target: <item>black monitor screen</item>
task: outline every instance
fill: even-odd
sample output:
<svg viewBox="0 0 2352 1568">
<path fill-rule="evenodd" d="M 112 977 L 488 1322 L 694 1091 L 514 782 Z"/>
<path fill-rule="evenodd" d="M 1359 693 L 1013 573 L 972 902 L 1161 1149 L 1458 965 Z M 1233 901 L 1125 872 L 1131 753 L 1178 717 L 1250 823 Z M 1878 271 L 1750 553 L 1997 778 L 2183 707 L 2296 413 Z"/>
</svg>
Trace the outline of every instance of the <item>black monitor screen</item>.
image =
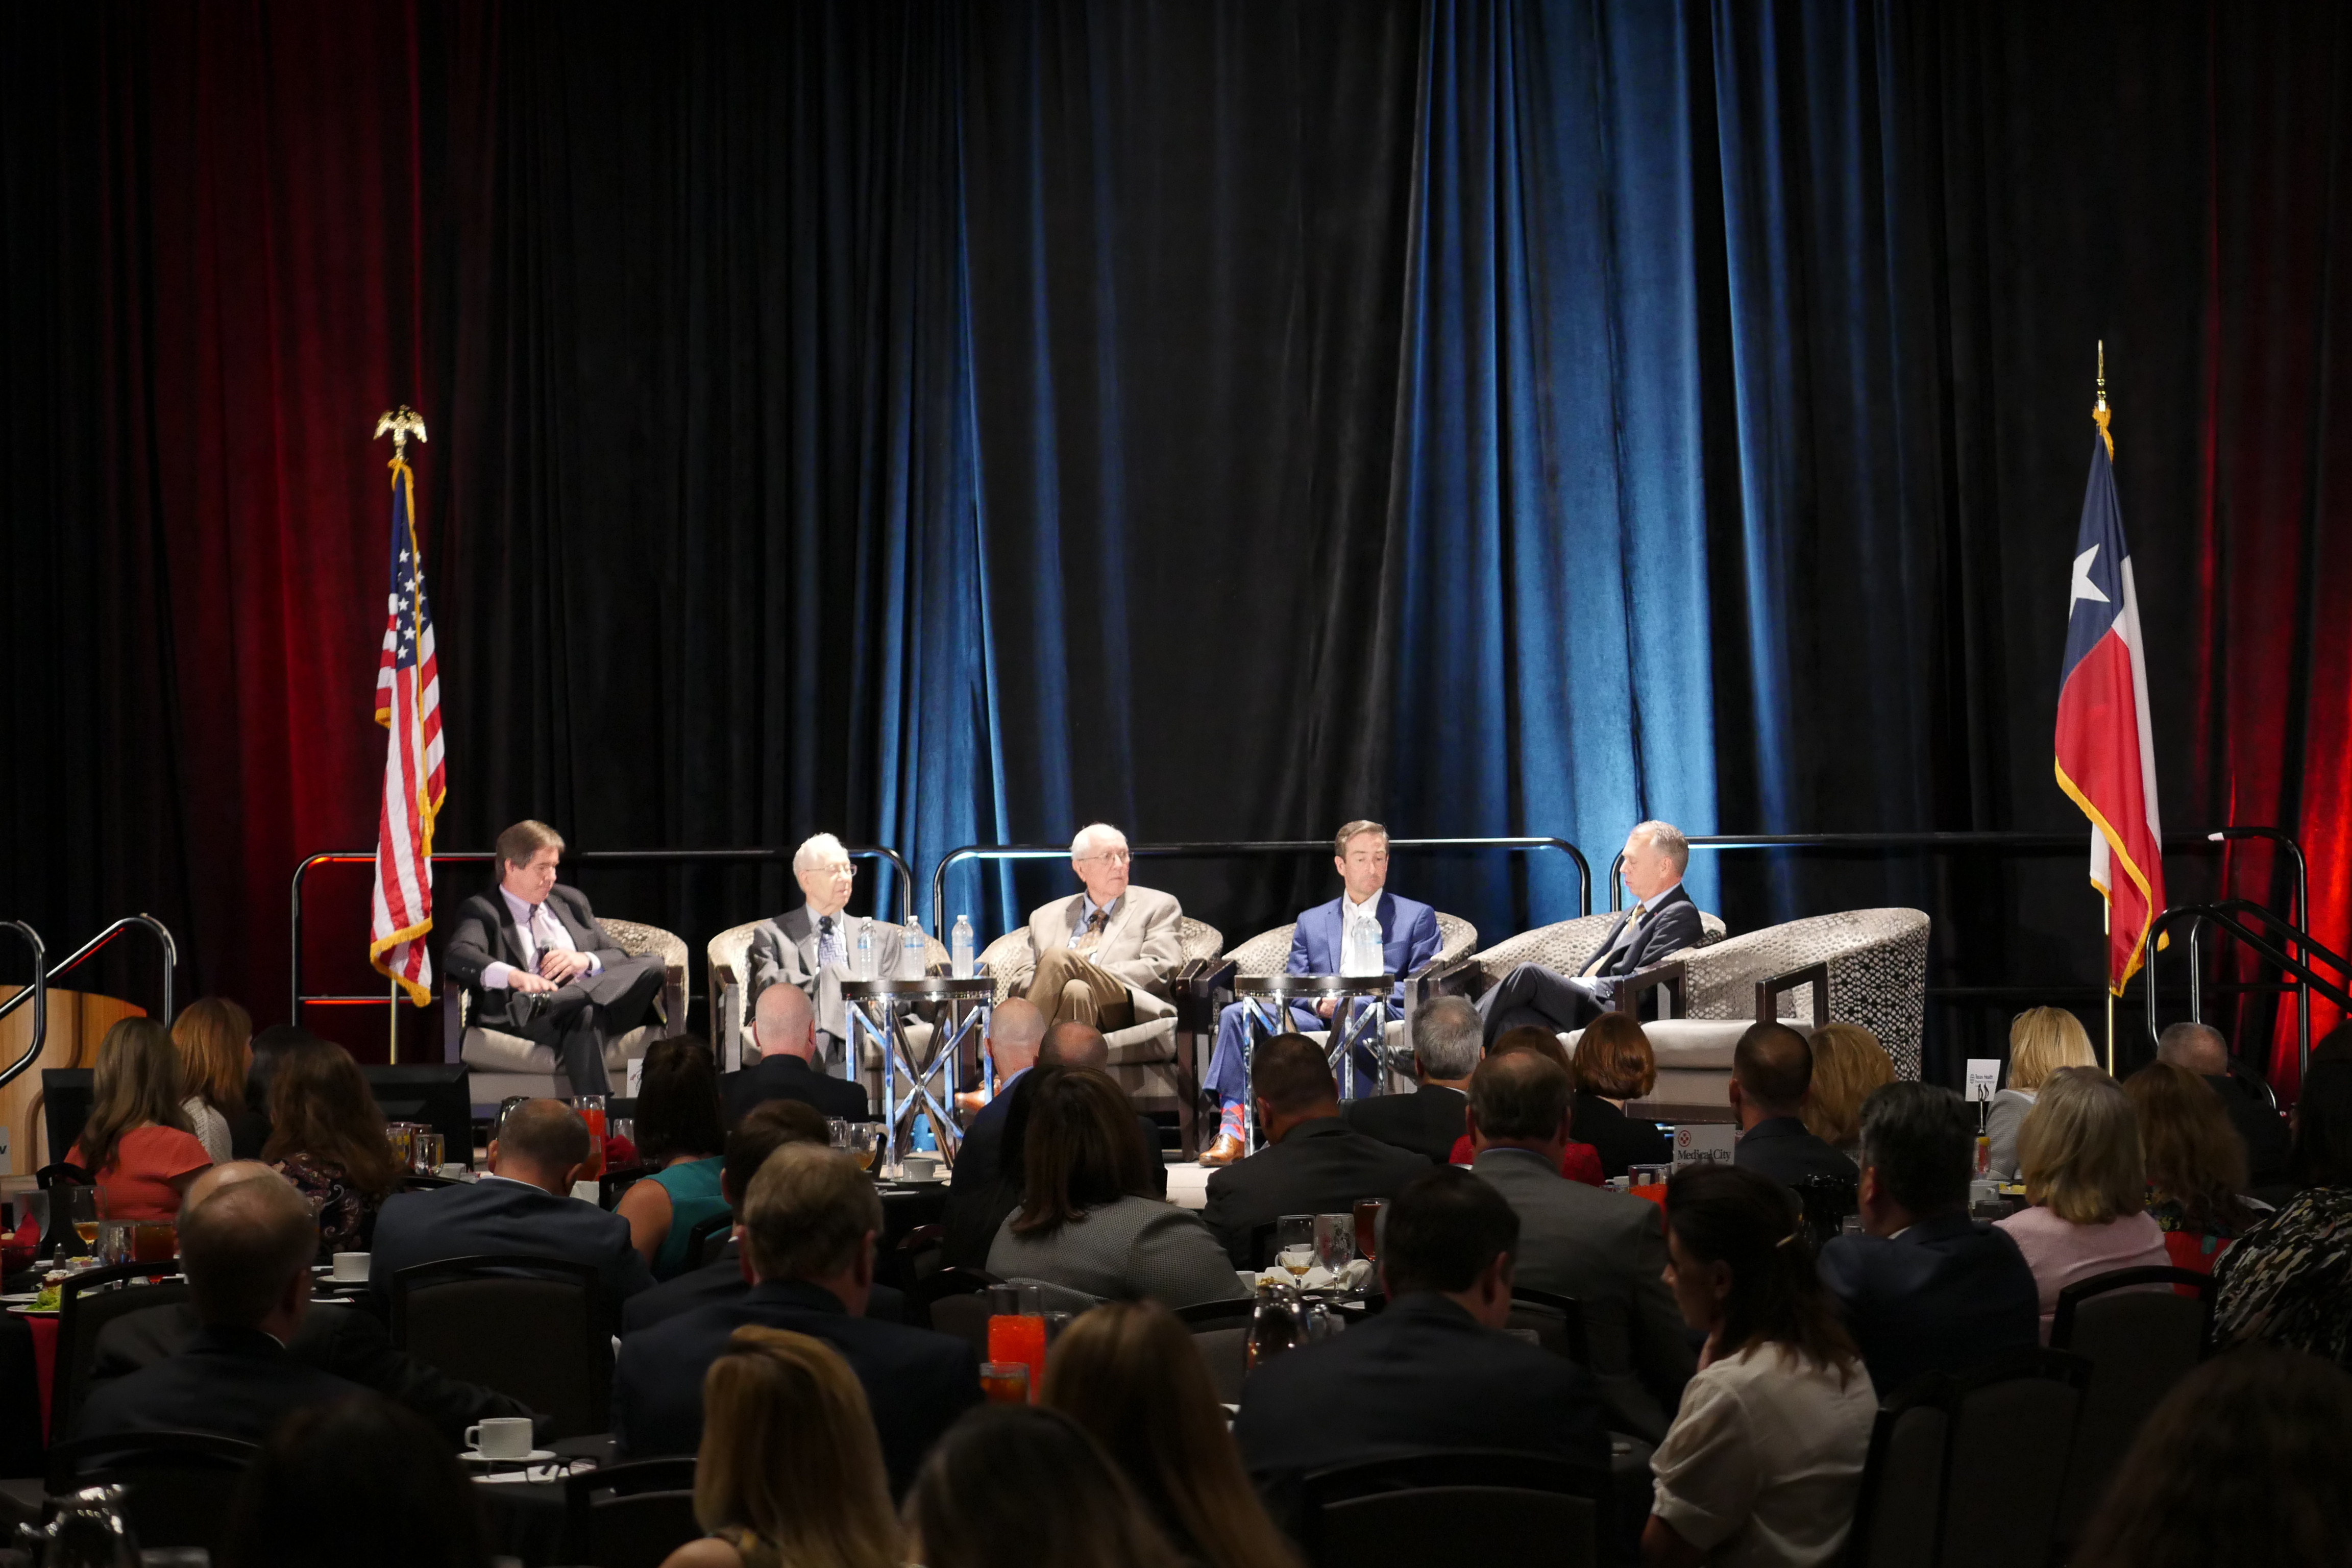
<svg viewBox="0 0 2352 1568">
<path fill-rule="evenodd" d="M 418 1065 L 367 1066 L 362 1068 L 375 1099 L 387 1121 L 407 1121 L 426 1124 L 441 1134 L 444 1141 L 444 1162 L 472 1165 L 473 1120 L 467 1068 L 461 1062 Z"/>
<path fill-rule="evenodd" d="M 89 1119 L 93 1099 L 93 1068 L 43 1068 L 42 1077 L 45 1123 L 47 1141 L 47 1160 L 52 1163 L 64 1162 Z"/>
</svg>

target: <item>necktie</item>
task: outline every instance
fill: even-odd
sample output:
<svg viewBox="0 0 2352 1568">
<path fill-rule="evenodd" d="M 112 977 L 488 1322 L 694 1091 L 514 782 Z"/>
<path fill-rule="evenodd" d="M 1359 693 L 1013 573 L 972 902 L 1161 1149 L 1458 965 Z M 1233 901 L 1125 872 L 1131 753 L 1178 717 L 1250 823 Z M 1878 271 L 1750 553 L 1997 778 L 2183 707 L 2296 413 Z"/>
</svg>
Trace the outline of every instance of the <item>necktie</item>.
<svg viewBox="0 0 2352 1568">
<path fill-rule="evenodd" d="M 819 919 L 818 966 L 821 970 L 845 963 L 845 956 L 835 917 L 825 916 Z"/>
<path fill-rule="evenodd" d="M 1630 946 L 1640 922 L 1645 918 L 1646 909 L 1644 903 L 1637 902 L 1629 912 L 1628 917 L 1617 934 L 1617 940 L 1605 949 L 1595 955 L 1581 973 L 1585 977 L 1604 973 L 1604 966 L 1619 952 Z"/>
<path fill-rule="evenodd" d="M 551 950 L 564 946 L 559 936 L 560 929 L 545 904 L 535 905 L 529 924 L 535 950 L 532 967 L 536 968 L 536 959 Z"/>
<path fill-rule="evenodd" d="M 1107 924 L 1107 910 L 1098 907 L 1093 913 L 1083 932 L 1071 942 L 1072 950 L 1083 953 L 1091 952 L 1100 944 Z"/>
</svg>

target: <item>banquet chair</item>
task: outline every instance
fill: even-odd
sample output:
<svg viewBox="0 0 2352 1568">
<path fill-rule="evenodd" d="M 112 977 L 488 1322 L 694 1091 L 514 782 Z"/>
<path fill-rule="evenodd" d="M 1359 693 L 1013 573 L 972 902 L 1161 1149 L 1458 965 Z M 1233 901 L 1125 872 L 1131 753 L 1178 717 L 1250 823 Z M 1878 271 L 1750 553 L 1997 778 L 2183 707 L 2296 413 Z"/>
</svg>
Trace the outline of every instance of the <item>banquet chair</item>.
<svg viewBox="0 0 2352 1568">
<path fill-rule="evenodd" d="M 612 1337 L 617 1314 L 604 1299 L 596 1269 L 592 1265 L 528 1255 L 484 1255 L 436 1260 L 399 1269 L 392 1279 L 390 1334 L 394 1345 L 452 1377 L 491 1388 L 526 1405 L 541 1418 L 538 1438 L 608 1431 L 613 1364 Z"/>
<path fill-rule="evenodd" d="M 124 1488 L 123 1516 L 143 1552 L 194 1549 L 219 1556 L 236 1480 L 259 1452 L 257 1445 L 210 1434 L 180 1430 L 109 1435 L 72 1440 L 52 1447 L 52 1493 L 117 1483 Z"/>
<path fill-rule="evenodd" d="M 572 1099 L 574 1094 L 569 1079 L 559 1066 L 553 1047 L 473 1024 L 468 1019 L 468 987 L 445 982 L 443 994 L 445 1060 L 467 1064 L 475 1104 L 494 1105 L 513 1097 Z M 663 959 L 666 979 L 653 1004 L 658 1022 L 633 1029 L 606 1043 L 605 1062 L 614 1094 L 622 1092 L 629 1061 L 642 1056 L 654 1040 L 684 1029 L 691 999 L 687 946 L 681 938 L 658 927 L 602 916 L 598 921 L 618 947 L 634 957 L 655 953 Z"/>
<path fill-rule="evenodd" d="M 593 1564 L 597 1568 L 656 1568 L 676 1549 L 704 1535 L 692 1509 L 697 1460 L 690 1457 L 646 1459 L 605 1466 L 567 1477 L 564 1484 L 566 1517 L 563 1562 Z"/>
<path fill-rule="evenodd" d="M 1511 1292 L 1511 1304 L 1507 1327 L 1511 1330 L 1529 1330 L 1537 1333 L 1541 1348 L 1560 1355 L 1590 1370 L 1591 1357 L 1581 1300 L 1575 1298 L 1516 1286 Z"/>
<path fill-rule="evenodd" d="M 51 1433 L 70 1433 L 89 1391 L 99 1336 L 110 1322 L 143 1310 L 176 1305 L 189 1300 L 185 1279 L 173 1277 L 134 1287 L 124 1282 L 173 1270 L 177 1265 L 150 1263 L 110 1266 L 80 1271 L 69 1277 L 60 1287 L 56 1358 L 53 1375 Z"/>
<path fill-rule="evenodd" d="M 1852 1177 L 1816 1175 L 1801 1178 L 1790 1185 L 1801 1205 L 1802 1223 L 1815 1254 L 1841 1233 L 1844 1219 L 1858 1212 L 1858 1175 Z"/>
<path fill-rule="evenodd" d="M 1256 1305 L 1254 1299 L 1194 1303 L 1176 1310 L 1175 1315 L 1191 1331 L 1195 1348 L 1202 1356 L 1221 1403 L 1238 1404 L 1247 1373 L 1246 1349 Z"/>
<path fill-rule="evenodd" d="M 2091 1373 L 2067 1472 L 2060 1538 L 2071 1542 L 2079 1534 L 2147 1417 L 2172 1388 L 2199 1364 L 2209 1347 L 2215 1287 L 2210 1274 L 2174 1268 L 2141 1267 L 2110 1271 L 2066 1287 L 2060 1294 L 2050 1339 L 2053 1349 L 2073 1352 L 2090 1363 Z"/>
<path fill-rule="evenodd" d="M 730 1211 L 707 1216 L 689 1230 L 686 1256 L 694 1260 L 696 1267 L 709 1267 L 721 1260 L 732 1235 L 734 1217 Z"/>
<path fill-rule="evenodd" d="M 1305 1558 L 1317 1568 L 1415 1568 L 1440 1562 L 1545 1563 L 1562 1568 L 1589 1568 L 1600 1561 L 1598 1542 L 1612 1496 L 1607 1473 L 1547 1457 L 1500 1451 L 1433 1451 L 1396 1456 L 1311 1472 L 1301 1482 L 1299 1521 Z"/>
</svg>

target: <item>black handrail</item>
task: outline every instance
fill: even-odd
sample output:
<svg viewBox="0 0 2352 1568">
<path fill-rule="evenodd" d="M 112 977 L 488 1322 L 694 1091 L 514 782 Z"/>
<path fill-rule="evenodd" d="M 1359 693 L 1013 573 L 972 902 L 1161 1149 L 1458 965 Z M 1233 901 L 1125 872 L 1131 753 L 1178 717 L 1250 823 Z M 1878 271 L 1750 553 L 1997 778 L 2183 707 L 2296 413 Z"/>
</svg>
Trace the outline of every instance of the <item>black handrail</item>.
<svg viewBox="0 0 2352 1568">
<path fill-rule="evenodd" d="M 2168 908 L 2151 922 L 2147 937 L 2146 989 L 2147 1026 L 2151 1045 L 2158 1037 L 2155 994 L 2159 951 L 2158 936 L 2181 919 L 2191 922 L 2191 964 L 2198 963 L 2198 932 L 2209 921 L 2298 979 L 2307 1015 L 2307 996 L 2312 987 L 2349 1013 L 2352 1008 L 2352 962 L 2311 939 L 2299 926 L 2257 902 L 2245 899 Z M 2253 916 L 2296 949 L 2298 956 L 2291 956 L 2237 918 L 2240 913 Z M 2339 986 L 2320 976 L 2306 962 L 2315 956 L 2347 977 L 2347 986 Z M 2309 1067 L 2309 1042 L 2306 1035 L 2298 1044 L 2298 1084 Z M 2202 1022 L 2193 990 L 2191 1017 Z"/>
<path fill-rule="evenodd" d="M 1591 913 L 1591 871 L 1584 854 L 1571 841 L 1549 837 L 1460 837 L 1426 838 L 1390 838 L 1391 850 L 1464 848 L 1558 849 L 1571 857 L 1579 871 L 1580 914 Z M 1223 858 L 1330 852 L 1333 844 L 1328 838 L 1313 840 L 1262 841 L 1208 841 L 1129 846 L 1129 854 L 1136 858 Z M 1067 845 L 970 845 L 949 851 L 936 866 L 930 881 L 933 894 L 933 934 L 945 941 L 944 881 L 949 867 L 964 860 L 1012 861 L 1066 858 L 1071 853 Z"/>
<path fill-rule="evenodd" d="M 15 1008 L 27 994 L 31 994 L 33 1010 L 32 1036 L 29 1047 L 16 1061 L 0 1072 L 0 1088 L 25 1073 L 38 1058 L 45 1045 L 47 1026 L 47 999 L 46 945 L 31 924 L 21 921 L 0 921 L 0 927 L 16 931 L 31 948 L 34 959 L 32 985 L 9 998 L 5 1006 L 0 1006 L 0 1017 Z"/>
<path fill-rule="evenodd" d="M 303 882 L 312 868 L 323 864 L 374 864 L 375 851 L 318 852 L 299 862 L 293 875 L 290 892 L 291 955 L 289 966 L 290 1021 L 299 1023 L 304 1003 L 390 1003 L 390 995 L 350 996 L 329 994 L 307 994 L 302 990 L 303 953 Z M 575 864 L 676 864 L 790 863 L 795 849 L 761 848 L 566 851 L 564 860 Z M 845 850 L 852 858 L 878 859 L 890 864 L 899 879 L 903 923 L 912 923 L 915 880 L 910 868 L 894 849 L 878 846 L 849 846 Z M 495 852 L 436 852 L 428 858 L 435 864 L 480 864 L 495 860 Z"/>
<path fill-rule="evenodd" d="M 2208 834 L 2209 839 L 2218 842 L 2243 838 L 2262 838 L 2281 845 L 2293 858 L 2295 872 L 2295 902 L 2288 912 L 2300 936 L 2311 921 L 2306 859 L 2298 843 L 2284 831 L 2269 826 L 2230 826 Z M 2307 1062 L 2311 1040 L 2310 999 L 2308 986 L 2297 986 L 2299 1061 Z M 2196 938 L 2202 922 L 2191 922 L 2192 962 L 2197 944 Z M 2192 990 L 2200 972 L 2192 971 Z"/>
<path fill-rule="evenodd" d="M 156 918 L 143 913 L 120 918 L 97 933 L 71 954 L 46 971 L 36 988 L 19 992 L 0 1005 L 0 1017 L 5 1017 L 32 996 L 37 1009 L 37 1036 L 45 1033 L 47 984 L 72 970 L 122 931 L 137 925 L 155 935 L 164 958 L 162 979 L 163 1001 L 160 1021 L 168 1026 L 175 1016 L 173 973 L 178 962 L 175 942 L 168 929 Z M 29 1054 L 0 1076 L 1 1087 L 27 1068 L 33 1058 Z M 26 925 L 5 921 L 25 932 L 38 946 L 39 940 Z"/>
</svg>

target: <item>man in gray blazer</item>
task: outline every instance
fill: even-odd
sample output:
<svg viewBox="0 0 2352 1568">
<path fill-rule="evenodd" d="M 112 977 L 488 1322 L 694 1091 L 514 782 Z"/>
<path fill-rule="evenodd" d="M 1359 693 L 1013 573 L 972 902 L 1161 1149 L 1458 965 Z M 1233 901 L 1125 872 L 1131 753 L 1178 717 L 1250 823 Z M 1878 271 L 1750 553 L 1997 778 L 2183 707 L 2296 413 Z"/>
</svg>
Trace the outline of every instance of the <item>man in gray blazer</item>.
<svg viewBox="0 0 2352 1568">
<path fill-rule="evenodd" d="M 855 968 L 857 939 L 871 928 L 873 978 L 898 978 L 902 959 L 903 930 L 894 924 L 845 912 L 856 878 L 854 864 L 835 835 L 825 833 L 811 837 L 795 850 L 793 874 L 805 896 L 805 903 L 761 923 L 748 950 L 749 1003 L 755 1007 L 760 992 L 779 981 L 792 984 L 808 996 L 816 1012 L 820 1069 L 837 1077 L 856 1077 L 855 1067 L 845 1067 L 848 1029 L 841 981 L 860 978 Z"/>
<path fill-rule="evenodd" d="M 1666 1256 L 1660 1208 L 1644 1199 L 1566 1180 L 1559 1173 L 1570 1134 L 1571 1084 L 1559 1065 L 1534 1052 L 1515 1052 L 1484 1061 L 1471 1079 L 1467 1121 L 1475 1152 L 1474 1172 L 1502 1194 L 1521 1222 L 1515 1282 L 1520 1288 L 1575 1298 L 1581 1305 L 1591 1364 L 1611 1426 L 1655 1444 L 1666 1430 L 1696 1362 L 1673 1297 L 1662 1278 Z"/>
<path fill-rule="evenodd" d="M 1072 866 L 1085 886 L 1081 893 L 1041 906 L 1031 913 L 1028 929 L 1036 971 L 1025 996 L 1045 1016 L 1048 1026 L 1064 1021 L 1083 1022 L 1109 1032 L 1172 1014 L 1166 984 L 1181 962 L 1180 902 L 1171 895 L 1129 885 L 1130 853 L 1123 834 L 1108 825 L 1092 824 L 1080 830 L 1071 847 Z"/>
</svg>

